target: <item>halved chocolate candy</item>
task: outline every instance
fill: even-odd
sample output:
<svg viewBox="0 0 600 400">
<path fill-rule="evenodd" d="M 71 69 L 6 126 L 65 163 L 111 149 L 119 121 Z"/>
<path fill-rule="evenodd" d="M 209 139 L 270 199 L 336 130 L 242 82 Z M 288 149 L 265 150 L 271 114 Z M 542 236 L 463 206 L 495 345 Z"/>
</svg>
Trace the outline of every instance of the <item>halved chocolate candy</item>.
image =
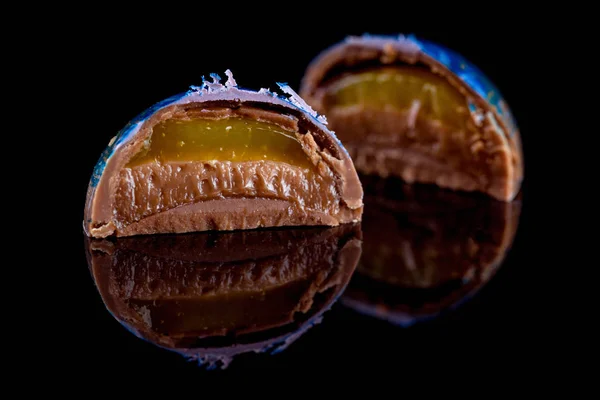
<svg viewBox="0 0 600 400">
<path fill-rule="evenodd" d="M 89 267 L 105 305 L 114 317 L 132 332 L 156 345 L 172 350 L 202 362 L 227 364 L 235 354 L 253 351 L 282 350 L 317 322 L 343 291 L 357 265 L 361 250 L 361 233 L 359 224 L 345 224 L 330 228 L 315 227 L 227 232 L 209 232 L 178 235 L 158 235 L 108 239 L 86 238 Z"/>
<path fill-rule="evenodd" d="M 318 115 L 285 84 L 278 84 L 290 98 L 280 97 L 264 89 L 257 92 L 239 89 L 228 70 L 228 81 L 223 85 L 215 74 L 212 81 L 155 105 L 132 121 L 112 140 L 95 168 L 88 190 L 84 227 L 88 236 L 98 237 L 161 233 L 177 233 L 195 231 L 249 229 L 260 227 L 311 225 L 336 225 L 360 220 L 362 212 L 362 189 L 351 159 L 341 143 L 327 127 L 325 118 Z"/>
<path fill-rule="evenodd" d="M 518 198 L 510 202 L 499 201 L 479 193 L 464 193 L 441 189 L 427 185 L 409 185 L 394 177 L 384 179 L 374 176 L 362 177 L 364 192 L 365 211 L 362 223 L 363 238 L 362 255 L 359 265 L 342 299 L 342 303 L 358 311 L 404 326 L 435 317 L 446 311 L 453 309 L 472 296 L 493 277 L 505 258 L 516 234 L 520 214 L 521 202 Z"/>
<path fill-rule="evenodd" d="M 523 175 L 522 152 L 519 131 L 510 111 L 499 92 L 479 70 L 457 54 L 441 46 L 411 37 L 366 36 L 351 37 L 325 51 L 314 60 L 308 68 L 302 82 L 300 93 L 317 111 L 326 115 L 331 127 L 342 140 L 353 158 L 357 170 L 366 174 L 389 175 L 399 176 L 408 182 L 432 183 L 449 189 L 484 192 L 500 200 L 510 201 L 519 191 Z"/>
</svg>

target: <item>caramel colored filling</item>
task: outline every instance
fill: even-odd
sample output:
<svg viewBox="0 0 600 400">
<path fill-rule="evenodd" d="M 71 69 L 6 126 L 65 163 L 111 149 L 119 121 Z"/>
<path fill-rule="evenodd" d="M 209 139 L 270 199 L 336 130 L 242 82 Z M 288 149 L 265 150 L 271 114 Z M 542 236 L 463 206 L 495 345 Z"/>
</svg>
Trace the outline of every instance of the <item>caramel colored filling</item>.
<svg viewBox="0 0 600 400">
<path fill-rule="evenodd" d="M 328 87 L 324 101 L 327 109 L 334 107 L 346 107 L 360 105 L 381 109 L 391 108 L 395 110 L 407 110 L 414 109 L 418 118 L 423 118 L 440 121 L 446 126 L 460 129 L 464 128 L 470 116 L 464 96 L 440 76 L 421 68 L 410 66 L 399 66 L 376 69 L 343 76 Z"/>
<path fill-rule="evenodd" d="M 256 198 L 288 201 L 292 207 L 300 212 L 311 210 L 336 214 L 340 208 L 332 174 L 321 166 L 314 166 L 294 132 L 274 123 L 248 118 L 229 117 L 218 119 L 199 118 L 183 119 L 168 119 L 157 124 L 142 150 L 138 152 L 120 172 L 115 195 L 116 219 L 122 227 L 150 216 L 185 205 L 216 199 L 231 198 Z"/>
<path fill-rule="evenodd" d="M 261 121 L 238 118 L 227 118 L 218 120 L 200 119 L 183 120 L 179 119 L 171 119 L 163 121 L 155 126 L 151 137 L 146 147 L 131 159 L 126 167 L 132 167 L 156 161 L 161 163 L 176 162 L 225 161 L 240 162 L 256 161 L 260 160 L 282 162 L 308 170 L 312 166 L 307 156 L 293 132 L 289 132 L 277 125 Z"/>
<path fill-rule="evenodd" d="M 478 121 L 472 116 L 468 99 L 443 78 L 423 68 L 399 65 L 368 70 L 340 76 L 321 89 L 321 111 L 327 115 L 331 126 L 346 146 L 357 170 L 366 174 L 391 175 L 399 176 L 407 182 L 434 183 L 439 186 L 452 189 L 493 192 L 495 197 L 504 198 L 509 172 L 509 161 L 502 136 L 493 134 L 494 125 L 484 117 L 482 110 L 476 110 L 483 118 Z"/>
</svg>

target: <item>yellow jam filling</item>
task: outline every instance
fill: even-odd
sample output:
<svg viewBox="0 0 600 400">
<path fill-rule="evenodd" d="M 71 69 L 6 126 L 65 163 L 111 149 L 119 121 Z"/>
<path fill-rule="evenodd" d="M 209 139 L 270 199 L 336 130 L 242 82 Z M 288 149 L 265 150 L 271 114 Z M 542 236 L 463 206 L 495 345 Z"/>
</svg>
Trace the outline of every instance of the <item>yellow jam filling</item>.
<svg viewBox="0 0 600 400">
<path fill-rule="evenodd" d="M 465 97 L 443 78 L 425 69 L 412 66 L 395 66 L 366 71 L 342 77 L 328 87 L 325 102 L 327 107 L 341 107 L 361 105 L 382 109 L 390 108 L 394 110 L 408 110 L 412 107 L 418 108 L 417 117 L 438 120 L 447 126 L 463 128 L 468 120 L 469 114 Z"/>
<path fill-rule="evenodd" d="M 155 126 L 148 145 L 131 159 L 127 166 L 130 167 L 154 161 L 164 162 L 179 161 L 183 162 L 194 161 L 224 161 L 241 162 L 265 160 L 282 162 L 303 168 L 311 168 L 311 163 L 294 134 L 272 123 L 254 120 L 238 118 L 219 119 L 221 120 L 197 119 L 185 120 L 171 119 L 163 121 Z"/>
</svg>

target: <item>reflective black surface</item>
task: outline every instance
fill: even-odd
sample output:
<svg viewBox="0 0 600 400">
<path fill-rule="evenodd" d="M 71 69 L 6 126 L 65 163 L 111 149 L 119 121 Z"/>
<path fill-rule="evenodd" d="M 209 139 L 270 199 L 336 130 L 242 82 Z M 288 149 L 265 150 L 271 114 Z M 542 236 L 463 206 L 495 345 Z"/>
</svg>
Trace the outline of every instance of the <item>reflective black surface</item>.
<svg viewBox="0 0 600 400">
<path fill-rule="evenodd" d="M 246 353 L 274 353 L 282 351 L 311 327 L 321 322 L 322 315 L 341 294 L 353 273 L 361 253 L 360 225 L 349 224 L 331 228 L 296 228 L 225 232 L 214 232 L 122 238 L 107 240 L 86 239 L 89 267 L 104 304 L 114 317 L 133 334 L 159 347 L 176 352 L 204 367 L 227 367 L 235 356 Z"/>
<path fill-rule="evenodd" d="M 61 104 L 73 119 L 61 134 L 59 157 L 54 154 L 52 164 L 60 175 L 45 196 L 57 199 L 59 222 L 36 213 L 36 224 L 49 228 L 36 241 L 52 244 L 49 250 L 32 249 L 36 267 L 28 270 L 32 280 L 40 281 L 36 270 L 51 272 L 52 280 L 40 282 L 49 290 L 33 307 L 23 307 L 23 314 L 35 323 L 35 341 L 24 343 L 36 353 L 29 357 L 42 374 L 50 369 L 65 373 L 57 365 L 66 360 L 69 374 L 76 373 L 110 386 L 116 382 L 127 382 L 131 387 L 152 386 L 168 375 L 202 393 L 202 388 L 217 377 L 251 376 L 264 383 L 278 371 L 294 382 L 290 389 L 324 381 L 336 386 L 380 383 L 381 379 L 365 381 L 364 372 L 389 372 L 396 377 L 387 381 L 398 387 L 409 384 L 398 371 L 409 371 L 428 377 L 454 371 L 465 376 L 456 385 L 470 385 L 469 366 L 497 379 L 520 367 L 533 374 L 543 355 L 554 357 L 545 342 L 569 315 L 555 308 L 562 296 L 562 287 L 550 287 L 559 300 L 541 294 L 546 275 L 552 267 L 542 258 L 557 251 L 542 237 L 544 229 L 558 237 L 565 233 L 552 227 L 555 220 L 564 219 L 565 207 L 540 195 L 555 188 L 540 179 L 552 177 L 540 155 L 548 152 L 537 141 L 542 134 L 539 124 L 550 116 L 539 100 L 548 81 L 537 77 L 548 53 L 534 50 L 548 33 L 534 30 L 524 20 L 502 29 L 452 31 L 424 21 L 423 14 L 386 12 L 374 5 L 370 19 L 365 17 L 366 10 L 356 10 L 353 19 L 335 17 L 335 23 L 320 24 L 332 14 L 313 19 L 291 18 L 288 24 L 260 16 L 240 25 L 197 24 L 185 16 L 190 32 L 178 34 L 150 34 L 143 18 L 122 27 L 122 21 L 92 25 L 88 20 L 64 31 L 69 61 L 65 79 L 48 79 L 64 90 L 70 79 L 70 102 Z M 297 88 L 306 66 L 318 52 L 349 34 L 392 33 L 411 32 L 457 50 L 478 66 L 496 83 L 509 103 L 521 128 L 526 165 L 523 192 L 515 209 L 484 201 L 480 196 L 444 194 L 433 188 L 413 191 L 393 182 L 387 192 L 376 185 L 366 185 L 368 205 L 362 225 L 362 257 L 344 290 L 325 307 L 309 307 L 307 312 L 295 313 L 292 322 L 258 334 L 260 338 L 230 333 L 190 345 L 201 359 L 201 349 L 232 346 L 234 340 L 247 339 L 249 345 L 302 330 L 281 352 L 243 351 L 231 359 L 228 368 L 211 370 L 181 351 L 177 344 L 157 346 L 150 338 L 133 335 L 115 312 L 106 307 L 107 292 L 98 289 L 86 258 L 87 249 L 81 227 L 86 188 L 97 157 L 115 133 L 142 109 L 200 82 L 201 75 L 231 69 L 238 80 L 250 88 L 271 87 L 281 80 Z M 495 12 L 485 13 L 486 27 L 505 27 L 508 20 Z M 179 277 L 154 277 L 152 281 L 175 286 Z M 144 247 L 130 251 L 153 258 Z M 450 21 L 461 24 L 474 21 L 466 17 Z M 317 324 L 302 325 L 314 316 L 321 321 Z M 493 367 L 503 369 L 504 375 L 490 374 Z M 157 335 L 172 336 L 174 331 L 157 331 Z M 344 371 L 345 378 L 336 379 L 334 371 Z M 143 382 L 128 379 L 141 374 Z M 509 252 L 504 253 L 504 246 L 512 240 Z M 28 297 L 21 284 L 21 299 Z M 546 212 L 549 206 L 558 208 L 556 212 Z M 232 378 L 228 386 L 239 386 Z M 303 282 L 313 281 L 310 274 Z"/>
<path fill-rule="evenodd" d="M 307 364 L 312 357 L 325 355 L 350 338 L 355 340 L 347 354 L 379 346 L 400 347 L 416 343 L 399 343 L 384 336 L 394 332 L 402 337 L 465 329 L 463 317 L 476 329 L 482 329 L 487 314 L 502 313 L 502 285 L 510 287 L 513 282 L 500 282 L 496 294 L 478 296 L 503 268 L 519 224 L 521 199 L 508 203 L 493 200 L 481 194 L 454 192 L 427 185 L 408 185 L 395 178 L 362 177 L 365 190 L 365 211 L 362 223 L 331 228 L 288 228 L 231 232 L 209 232 L 178 235 L 161 235 L 99 240 L 84 239 L 89 269 L 106 313 L 95 329 L 107 331 L 119 359 L 136 363 L 140 350 L 153 366 L 186 365 L 205 370 L 219 369 L 280 368 L 285 355 L 295 367 Z M 366 330 L 377 339 L 360 340 Z M 468 310 L 469 302 L 475 302 L 475 307 Z M 110 322 L 105 315 L 111 315 L 116 321 Z"/>
<path fill-rule="evenodd" d="M 362 177 L 365 193 L 365 212 L 362 225 L 364 233 L 363 255 L 357 271 L 343 300 L 343 304 L 357 311 L 404 327 L 437 317 L 442 313 L 457 307 L 472 296 L 493 277 L 507 255 L 517 230 L 521 206 L 520 195 L 513 202 L 499 202 L 482 195 L 453 192 L 426 185 L 409 185 L 395 178 L 384 179 L 372 177 Z"/>
</svg>

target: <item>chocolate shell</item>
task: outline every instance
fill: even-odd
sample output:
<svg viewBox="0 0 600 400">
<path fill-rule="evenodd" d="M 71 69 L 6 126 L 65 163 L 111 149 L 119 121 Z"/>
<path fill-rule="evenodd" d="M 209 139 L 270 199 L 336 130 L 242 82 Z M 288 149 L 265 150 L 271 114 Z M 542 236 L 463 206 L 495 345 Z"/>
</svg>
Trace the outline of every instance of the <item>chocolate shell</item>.
<svg viewBox="0 0 600 400">
<path fill-rule="evenodd" d="M 448 189 L 483 192 L 499 200 L 508 201 L 514 198 L 519 191 L 523 176 L 523 158 L 519 130 L 510 110 L 499 91 L 481 71 L 455 52 L 436 44 L 410 36 L 389 37 L 365 35 L 361 37 L 350 37 L 323 52 L 309 65 L 301 84 L 300 95 L 317 111 L 326 115 L 330 126 L 344 143 L 360 173 L 383 176 L 397 176 L 409 183 L 418 182 L 431 183 Z"/>
<path fill-rule="evenodd" d="M 345 224 L 331 228 L 313 227 L 227 232 L 210 232 L 175 235 L 159 235 L 104 239 L 86 238 L 89 267 L 103 301 L 113 316 L 133 334 L 158 346 L 181 354 L 208 366 L 227 366 L 235 355 L 250 352 L 275 352 L 283 350 L 312 326 L 320 322 L 323 315 L 342 293 L 355 269 L 361 254 L 361 232 L 358 224 Z"/>
<path fill-rule="evenodd" d="M 363 177 L 365 209 L 362 224 L 364 238 L 360 263 L 342 299 L 343 304 L 357 311 L 403 326 L 407 326 L 434 318 L 453 310 L 475 295 L 497 272 L 508 252 L 516 234 L 521 206 L 519 198 L 509 202 L 499 201 L 477 193 L 461 193 L 426 185 L 409 185 L 396 178 Z"/>
<path fill-rule="evenodd" d="M 288 99 L 263 89 L 257 92 L 238 88 L 229 70 L 228 80 L 224 85 L 215 73 L 212 82 L 204 81 L 203 85 L 158 103 L 134 119 L 111 141 L 95 167 L 88 189 L 84 220 L 84 230 L 88 236 L 99 237 L 162 233 L 177 233 L 197 231 L 249 229 L 262 227 L 313 225 L 335 226 L 339 224 L 359 221 L 362 213 L 362 189 L 351 159 L 341 143 L 327 127 L 325 118 L 315 112 L 285 84 L 278 84 Z M 210 136 L 211 144 L 185 130 L 185 125 L 203 122 L 204 135 L 211 129 L 210 124 L 220 126 L 222 131 Z M 250 142 L 256 154 L 249 158 L 238 149 L 248 148 Z M 248 126 L 248 137 L 235 126 Z M 264 159 L 256 159 L 258 152 L 264 150 Z M 174 139 L 177 135 L 186 135 L 186 140 Z M 230 130 L 237 139 L 229 140 Z M 180 155 L 177 145 L 183 149 Z"/>
</svg>

